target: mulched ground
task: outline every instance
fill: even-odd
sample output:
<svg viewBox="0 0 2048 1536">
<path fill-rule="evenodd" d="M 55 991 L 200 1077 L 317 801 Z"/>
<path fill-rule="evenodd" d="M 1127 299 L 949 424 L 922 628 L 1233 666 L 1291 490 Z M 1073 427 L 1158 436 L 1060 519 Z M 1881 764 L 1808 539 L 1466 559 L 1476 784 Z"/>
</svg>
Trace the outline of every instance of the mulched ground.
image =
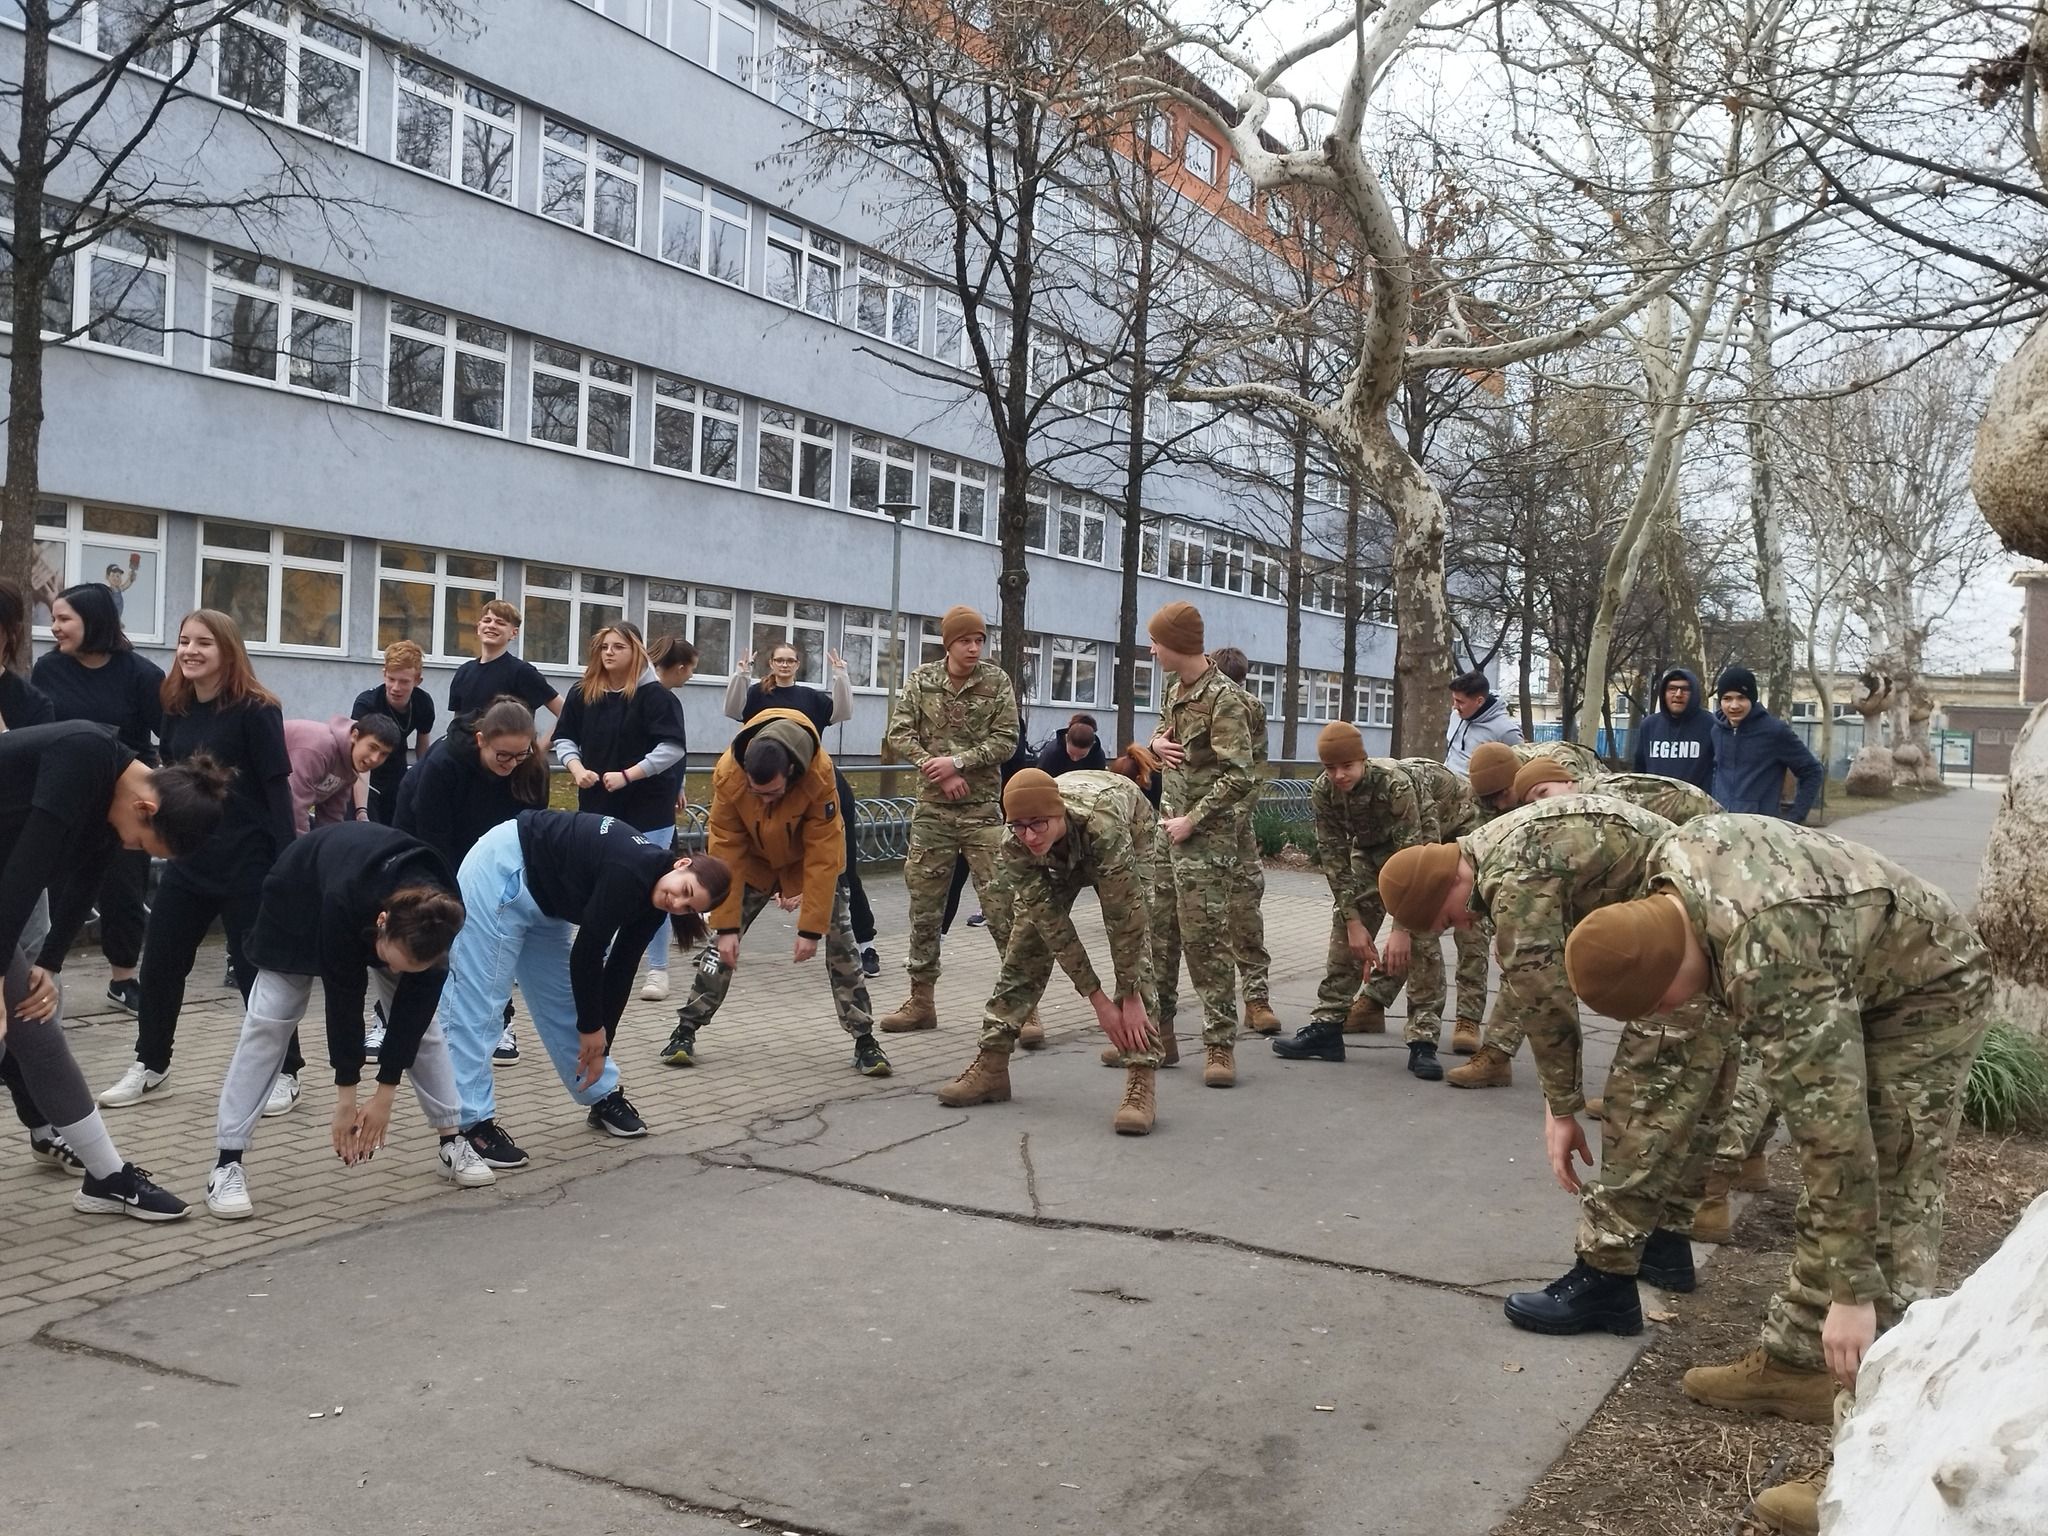
<svg viewBox="0 0 2048 1536">
<path fill-rule="evenodd" d="M 1656 1338 L 1635 1367 L 1495 1536 L 1764 1536 L 1768 1528 L 1739 1518 L 1752 1497 L 1773 1482 L 1812 1475 L 1825 1465 L 1830 1429 L 1753 1419 L 1698 1408 L 1680 1390 L 1681 1373 L 1694 1364 L 1731 1361 L 1755 1346 L 1758 1319 L 1788 1264 L 1799 1181 L 1794 1156 L 1782 1143 L 1771 1156 L 1775 1190 L 1752 1198 L 1728 1245 L 1718 1250 L 1695 1294 L 1671 1300 L 1672 1321 L 1652 1324 Z M 1966 1134 L 1953 1159 L 1940 1286 L 1949 1291 L 1994 1251 L 2030 1202 L 2048 1186 L 2048 1138 Z"/>
</svg>

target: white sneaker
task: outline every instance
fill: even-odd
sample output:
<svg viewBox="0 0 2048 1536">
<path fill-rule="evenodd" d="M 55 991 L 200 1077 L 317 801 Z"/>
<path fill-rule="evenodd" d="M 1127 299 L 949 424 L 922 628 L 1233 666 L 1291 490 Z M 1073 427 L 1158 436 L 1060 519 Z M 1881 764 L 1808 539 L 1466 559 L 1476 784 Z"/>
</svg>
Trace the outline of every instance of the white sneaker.
<svg viewBox="0 0 2048 1536">
<path fill-rule="evenodd" d="M 301 1087 L 295 1074 L 281 1073 L 274 1083 L 262 1112 L 264 1118 L 278 1117 L 288 1113 L 296 1106 L 301 1094 Z"/>
<path fill-rule="evenodd" d="M 169 1072 L 152 1072 L 139 1061 L 132 1064 L 115 1083 L 98 1095 L 97 1103 L 104 1108 L 129 1106 L 140 1102 L 146 1097 L 164 1097 L 169 1093 L 166 1084 Z"/>
<path fill-rule="evenodd" d="M 494 1065 L 514 1064 L 520 1060 L 520 1053 L 515 1030 L 508 1024 L 503 1030 L 499 1041 L 493 1050 L 492 1057 Z"/>
<path fill-rule="evenodd" d="M 215 1217 L 232 1220 L 253 1217 L 253 1205 L 248 1192 L 245 1172 L 241 1163 L 237 1161 L 217 1167 L 209 1174 L 205 1198 L 206 1206 Z"/>
<path fill-rule="evenodd" d="M 668 971 L 664 969 L 650 969 L 647 973 L 639 994 L 641 1000 L 654 1001 L 664 1001 L 669 995 L 670 988 Z"/>
<path fill-rule="evenodd" d="M 364 1041 L 364 1052 L 366 1060 L 375 1060 L 379 1058 L 385 1041 L 386 1029 L 381 1017 L 366 1027 Z"/>
<path fill-rule="evenodd" d="M 452 1142 L 441 1145 L 438 1151 L 440 1174 L 462 1188 L 488 1187 L 496 1182 L 495 1172 L 465 1136 L 458 1135 Z"/>
</svg>

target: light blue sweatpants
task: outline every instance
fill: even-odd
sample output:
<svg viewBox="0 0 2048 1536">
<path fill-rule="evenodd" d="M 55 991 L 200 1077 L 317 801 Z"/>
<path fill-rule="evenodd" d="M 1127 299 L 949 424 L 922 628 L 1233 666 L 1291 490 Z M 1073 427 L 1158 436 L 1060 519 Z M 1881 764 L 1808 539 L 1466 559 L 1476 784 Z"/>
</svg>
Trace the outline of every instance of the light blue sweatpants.
<svg viewBox="0 0 2048 1536">
<path fill-rule="evenodd" d="M 650 970 L 664 970 L 668 968 L 671 925 L 665 920 L 649 942 L 645 967 Z M 641 831 L 639 835 L 648 842 L 664 848 L 672 847 L 676 827 L 672 821 L 666 826 Z"/>
</svg>

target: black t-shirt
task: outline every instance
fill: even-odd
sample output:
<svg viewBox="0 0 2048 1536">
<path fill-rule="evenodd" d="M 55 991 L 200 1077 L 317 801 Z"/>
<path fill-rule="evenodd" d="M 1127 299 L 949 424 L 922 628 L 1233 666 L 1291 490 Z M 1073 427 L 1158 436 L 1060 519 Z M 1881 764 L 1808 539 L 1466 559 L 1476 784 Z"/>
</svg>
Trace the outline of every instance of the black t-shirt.
<svg viewBox="0 0 2048 1536">
<path fill-rule="evenodd" d="M 768 709 L 787 709 L 801 713 L 816 727 L 822 739 L 823 733 L 832 723 L 834 707 L 830 693 L 808 685 L 794 684 L 769 690 L 757 681 L 749 687 L 743 706 L 744 720 L 751 720 L 762 711 Z"/>
<path fill-rule="evenodd" d="M 8 731 L 52 723 L 57 718 L 54 707 L 48 697 L 10 669 L 0 667 L 0 722 Z"/>
<path fill-rule="evenodd" d="M 162 731 L 161 690 L 165 675 L 155 664 L 131 651 L 111 652 L 102 666 L 89 668 L 72 656 L 52 650 L 36 660 L 30 682 L 52 702 L 57 720 L 89 720 L 113 726 L 124 743 L 146 763 L 154 766 L 158 760 L 153 739 Z"/>
<path fill-rule="evenodd" d="M 222 708 L 217 701 L 194 701 L 183 714 L 165 715 L 162 734 L 165 760 L 175 764 L 203 750 L 234 772 L 219 828 L 196 853 L 172 865 L 172 872 L 182 880 L 213 892 L 259 887 L 279 852 L 293 841 L 293 812 L 289 786 L 290 764 L 285 745 L 280 706 L 248 700 Z"/>
<path fill-rule="evenodd" d="M 431 733 L 436 717 L 434 702 L 422 687 L 415 687 L 401 711 L 390 704 L 384 685 L 380 684 L 359 694 L 352 705 L 351 719 L 358 721 L 372 714 L 382 714 L 394 720 L 400 728 L 401 744 L 386 761 L 370 772 L 372 810 L 379 820 L 389 823 L 398 789 L 413 761 L 412 752 L 419 733 Z"/>
<path fill-rule="evenodd" d="M 448 702 L 451 719 L 473 710 L 486 707 L 498 696 L 509 695 L 518 698 L 536 711 L 548 705 L 558 691 L 536 668 L 521 658 L 508 651 L 487 662 L 474 659 L 465 662 L 457 671 L 450 685 Z"/>
<path fill-rule="evenodd" d="M 527 890 L 543 915 L 580 925 L 569 958 L 578 1032 L 587 1033 L 615 1026 L 628 999 L 642 952 L 667 915 L 652 904 L 652 887 L 674 864 L 672 852 L 649 843 L 621 819 L 593 814 L 527 810 L 517 818 Z"/>
<path fill-rule="evenodd" d="M 40 894 L 51 893 L 52 928 L 39 962 L 54 970 L 63 953 L 85 913 L 82 902 L 67 920 L 66 891 L 95 891 L 117 841 L 106 819 L 120 776 L 137 758 L 108 727 L 88 722 L 63 722 L 0 733 L 0 956 L 13 956 Z"/>
<path fill-rule="evenodd" d="M 682 711 L 672 692 L 653 681 L 642 681 L 629 699 L 621 690 L 606 691 L 595 703 L 586 703 L 580 685 L 568 691 L 556 733 L 557 739 L 576 742 L 578 761 L 587 769 L 600 775 L 636 766 L 662 741 L 687 744 Z M 673 824 L 680 765 L 627 785 L 622 791 L 608 791 L 600 784 L 577 792 L 580 811 L 616 815 L 640 831 Z"/>
</svg>

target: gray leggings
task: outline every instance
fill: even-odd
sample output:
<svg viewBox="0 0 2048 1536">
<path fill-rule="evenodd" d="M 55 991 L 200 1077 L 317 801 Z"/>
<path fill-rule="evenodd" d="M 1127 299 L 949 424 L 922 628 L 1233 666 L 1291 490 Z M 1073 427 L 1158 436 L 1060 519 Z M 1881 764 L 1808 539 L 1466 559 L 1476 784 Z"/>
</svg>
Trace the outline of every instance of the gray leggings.
<svg viewBox="0 0 2048 1536">
<path fill-rule="evenodd" d="M 217 1144 L 221 1151 L 246 1151 L 298 1025 L 306 1013 L 318 977 L 260 970 L 251 987 L 243 1027 L 227 1070 L 218 1112 Z M 408 1075 L 418 1104 L 429 1127 L 456 1127 L 461 1117 L 453 1067 L 438 1017 L 423 1036 Z M 373 968 L 369 971 L 370 985 L 388 1018 L 395 993 L 395 983 L 386 972 Z"/>
<path fill-rule="evenodd" d="M 3 988 L 8 1021 L 4 1040 L 0 1040 L 0 1055 L 12 1056 L 19 1068 L 23 1082 L 36 1108 L 49 1123 L 60 1127 L 82 1121 L 96 1112 L 96 1103 L 62 1033 L 61 1007 L 46 1020 L 23 1019 L 17 1011 L 29 989 L 30 961 L 25 953 L 16 952 L 8 965 Z"/>
</svg>

